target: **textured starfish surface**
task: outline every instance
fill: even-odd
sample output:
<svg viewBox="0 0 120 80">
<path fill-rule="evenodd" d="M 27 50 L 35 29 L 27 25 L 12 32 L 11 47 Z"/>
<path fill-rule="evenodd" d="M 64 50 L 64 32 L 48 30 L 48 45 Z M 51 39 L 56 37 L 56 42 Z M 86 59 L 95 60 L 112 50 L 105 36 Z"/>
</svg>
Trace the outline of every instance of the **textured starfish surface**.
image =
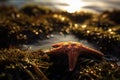
<svg viewBox="0 0 120 80">
<path fill-rule="evenodd" d="M 98 57 L 102 57 L 105 55 L 103 53 L 94 49 L 88 47 L 78 42 L 75 42 L 69 41 L 67 42 L 63 42 L 57 43 L 52 45 L 53 49 L 49 51 L 49 52 L 53 54 L 57 54 L 62 53 L 63 54 L 67 54 L 69 63 L 69 71 L 73 71 L 77 62 L 78 56 L 86 54 L 86 53 L 83 52 L 89 52 L 91 54 L 97 55 Z"/>
</svg>

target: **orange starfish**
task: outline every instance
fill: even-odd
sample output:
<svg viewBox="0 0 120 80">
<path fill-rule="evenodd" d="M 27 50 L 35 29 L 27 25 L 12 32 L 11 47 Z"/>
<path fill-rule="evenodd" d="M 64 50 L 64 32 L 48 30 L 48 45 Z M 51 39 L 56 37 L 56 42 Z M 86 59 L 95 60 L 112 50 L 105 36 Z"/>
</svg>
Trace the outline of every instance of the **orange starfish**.
<svg viewBox="0 0 120 80">
<path fill-rule="evenodd" d="M 49 51 L 50 53 L 54 54 L 63 53 L 68 55 L 69 67 L 69 71 L 73 71 L 77 62 L 78 56 L 84 54 L 86 53 L 82 53 L 83 51 L 86 52 L 90 52 L 90 53 L 98 56 L 99 57 L 103 57 L 104 55 L 104 54 L 96 50 L 83 45 L 84 44 L 82 44 L 78 42 L 74 42 L 71 41 L 67 42 L 62 42 L 55 44 L 52 45 L 53 49 Z"/>
</svg>

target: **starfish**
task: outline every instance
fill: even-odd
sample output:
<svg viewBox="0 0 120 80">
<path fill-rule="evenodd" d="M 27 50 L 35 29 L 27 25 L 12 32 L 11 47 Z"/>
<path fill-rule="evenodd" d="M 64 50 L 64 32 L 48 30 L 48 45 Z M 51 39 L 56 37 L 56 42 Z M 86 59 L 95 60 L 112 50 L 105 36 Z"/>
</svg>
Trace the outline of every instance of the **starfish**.
<svg viewBox="0 0 120 80">
<path fill-rule="evenodd" d="M 82 52 L 89 52 L 91 54 L 97 55 L 98 57 L 102 57 L 105 55 L 103 53 L 94 49 L 88 47 L 78 42 L 74 42 L 70 41 L 67 42 L 63 42 L 57 43 L 52 45 L 53 49 L 49 51 L 50 53 L 55 54 L 64 53 L 62 54 L 67 54 L 69 63 L 69 71 L 73 71 L 76 65 L 78 57 L 79 56 L 83 54 L 87 54 Z"/>
</svg>

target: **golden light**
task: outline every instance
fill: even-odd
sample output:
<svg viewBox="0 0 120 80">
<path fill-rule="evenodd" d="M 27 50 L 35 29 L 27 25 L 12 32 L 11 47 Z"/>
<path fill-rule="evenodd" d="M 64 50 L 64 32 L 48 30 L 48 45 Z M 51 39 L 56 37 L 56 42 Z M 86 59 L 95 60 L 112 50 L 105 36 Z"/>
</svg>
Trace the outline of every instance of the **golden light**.
<svg viewBox="0 0 120 80">
<path fill-rule="evenodd" d="M 86 3 L 81 0 L 65 0 L 65 4 L 66 2 L 69 6 L 63 8 L 66 10 L 71 13 L 81 9 L 82 7 L 86 5 Z"/>
<path fill-rule="evenodd" d="M 80 27 L 85 28 L 87 27 L 87 25 L 83 25 Z"/>
<path fill-rule="evenodd" d="M 113 30 L 111 29 L 112 28 L 108 29 L 108 32 L 111 34 L 115 34 Z"/>
<path fill-rule="evenodd" d="M 88 31 L 87 29 L 87 33 L 90 33 L 89 29 Z"/>
<path fill-rule="evenodd" d="M 108 29 L 109 32 L 113 31 L 111 30 L 113 29 Z"/>
</svg>

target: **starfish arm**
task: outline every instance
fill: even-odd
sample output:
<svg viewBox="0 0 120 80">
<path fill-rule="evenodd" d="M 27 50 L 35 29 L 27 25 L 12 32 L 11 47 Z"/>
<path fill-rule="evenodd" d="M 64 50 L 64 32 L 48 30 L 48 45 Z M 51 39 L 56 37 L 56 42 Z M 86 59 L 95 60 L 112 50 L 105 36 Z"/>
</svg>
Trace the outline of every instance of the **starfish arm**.
<svg viewBox="0 0 120 80">
<path fill-rule="evenodd" d="M 81 48 L 81 50 L 85 52 L 89 52 L 93 54 L 98 56 L 99 57 L 103 57 L 105 55 L 103 53 L 97 50 L 90 48 L 86 46 L 82 45 Z"/>
<path fill-rule="evenodd" d="M 64 43 L 62 42 L 54 44 L 52 44 L 53 49 L 54 48 L 59 47 Z"/>
<path fill-rule="evenodd" d="M 77 51 L 72 50 L 68 52 L 68 56 L 69 66 L 69 71 L 73 71 L 76 65 L 79 54 Z"/>
</svg>

